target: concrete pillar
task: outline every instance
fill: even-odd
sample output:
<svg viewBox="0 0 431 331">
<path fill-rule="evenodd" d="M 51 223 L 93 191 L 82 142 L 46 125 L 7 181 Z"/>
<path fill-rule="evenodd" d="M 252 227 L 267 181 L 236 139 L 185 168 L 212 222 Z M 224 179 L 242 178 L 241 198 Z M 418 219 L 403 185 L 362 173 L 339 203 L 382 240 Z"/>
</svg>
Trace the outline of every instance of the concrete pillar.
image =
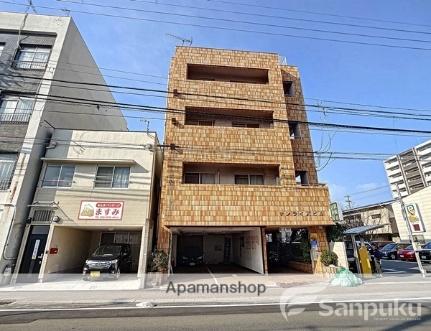
<svg viewBox="0 0 431 331">
<path fill-rule="evenodd" d="M 49 252 L 51 244 L 53 234 L 55 230 L 55 225 L 51 224 L 50 227 L 48 234 L 44 251 L 44 255 L 43 257 L 41 266 L 38 277 L 38 282 L 43 282 L 45 274 L 45 270 L 48 258 L 49 258 Z"/>
</svg>

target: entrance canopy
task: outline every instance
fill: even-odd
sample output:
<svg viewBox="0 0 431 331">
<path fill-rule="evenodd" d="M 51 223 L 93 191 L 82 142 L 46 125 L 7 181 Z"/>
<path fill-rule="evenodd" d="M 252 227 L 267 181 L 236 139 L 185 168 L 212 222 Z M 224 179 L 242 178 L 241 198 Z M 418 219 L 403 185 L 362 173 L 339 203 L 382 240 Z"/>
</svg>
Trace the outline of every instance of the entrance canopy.
<svg viewBox="0 0 431 331">
<path fill-rule="evenodd" d="M 343 232 L 344 235 L 359 235 L 367 232 L 373 230 L 384 227 L 385 226 L 389 224 L 387 223 L 385 223 L 385 224 L 361 226 L 349 229 Z"/>
</svg>

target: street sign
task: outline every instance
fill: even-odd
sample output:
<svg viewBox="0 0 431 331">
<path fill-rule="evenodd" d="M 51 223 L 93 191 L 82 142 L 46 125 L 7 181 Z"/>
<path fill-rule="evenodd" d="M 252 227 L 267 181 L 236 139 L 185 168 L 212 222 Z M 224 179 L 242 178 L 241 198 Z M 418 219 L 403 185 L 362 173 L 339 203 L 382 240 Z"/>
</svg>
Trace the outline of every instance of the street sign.
<svg viewBox="0 0 431 331">
<path fill-rule="evenodd" d="M 124 203 L 123 201 L 82 201 L 78 218 L 81 220 L 121 220 L 122 218 Z"/>
<path fill-rule="evenodd" d="M 334 202 L 330 204 L 330 215 L 334 223 L 335 222 L 339 222 L 341 221 L 340 214 L 340 210 L 337 202 Z"/>
</svg>

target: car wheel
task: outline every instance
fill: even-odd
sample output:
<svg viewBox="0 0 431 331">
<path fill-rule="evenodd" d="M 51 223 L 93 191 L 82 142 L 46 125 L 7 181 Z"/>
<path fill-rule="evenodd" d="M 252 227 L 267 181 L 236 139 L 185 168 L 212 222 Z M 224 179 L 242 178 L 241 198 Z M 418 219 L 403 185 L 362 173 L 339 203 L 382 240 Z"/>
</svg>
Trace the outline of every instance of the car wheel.
<svg viewBox="0 0 431 331">
<path fill-rule="evenodd" d="M 121 272 L 119 267 L 118 266 L 117 271 L 115 275 L 115 279 L 118 280 L 120 277 Z"/>
<path fill-rule="evenodd" d="M 390 259 L 395 260 L 396 260 L 396 255 L 395 254 L 391 254 L 390 257 Z"/>
</svg>

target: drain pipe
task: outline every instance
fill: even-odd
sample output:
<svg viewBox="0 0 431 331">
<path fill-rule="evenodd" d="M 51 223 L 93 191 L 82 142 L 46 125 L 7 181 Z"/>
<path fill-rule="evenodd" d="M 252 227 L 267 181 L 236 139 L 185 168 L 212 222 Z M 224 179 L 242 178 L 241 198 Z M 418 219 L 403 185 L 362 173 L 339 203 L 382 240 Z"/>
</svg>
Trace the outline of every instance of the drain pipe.
<svg viewBox="0 0 431 331">
<path fill-rule="evenodd" d="M 6 251 L 9 244 L 10 234 L 14 223 L 16 212 L 16 205 L 9 203 L 5 204 L 0 204 L 1 205 L 11 207 L 13 208 L 13 213 L 10 225 L 8 228 L 8 232 L 6 238 L 2 254 L 2 259 L 8 261 L 14 261 L 15 259 L 16 258 L 6 256 Z M 1 271 L 1 277 L 0 284 L 3 285 L 9 283 L 12 276 L 12 273 L 14 265 L 9 263 L 5 265 Z"/>
</svg>

